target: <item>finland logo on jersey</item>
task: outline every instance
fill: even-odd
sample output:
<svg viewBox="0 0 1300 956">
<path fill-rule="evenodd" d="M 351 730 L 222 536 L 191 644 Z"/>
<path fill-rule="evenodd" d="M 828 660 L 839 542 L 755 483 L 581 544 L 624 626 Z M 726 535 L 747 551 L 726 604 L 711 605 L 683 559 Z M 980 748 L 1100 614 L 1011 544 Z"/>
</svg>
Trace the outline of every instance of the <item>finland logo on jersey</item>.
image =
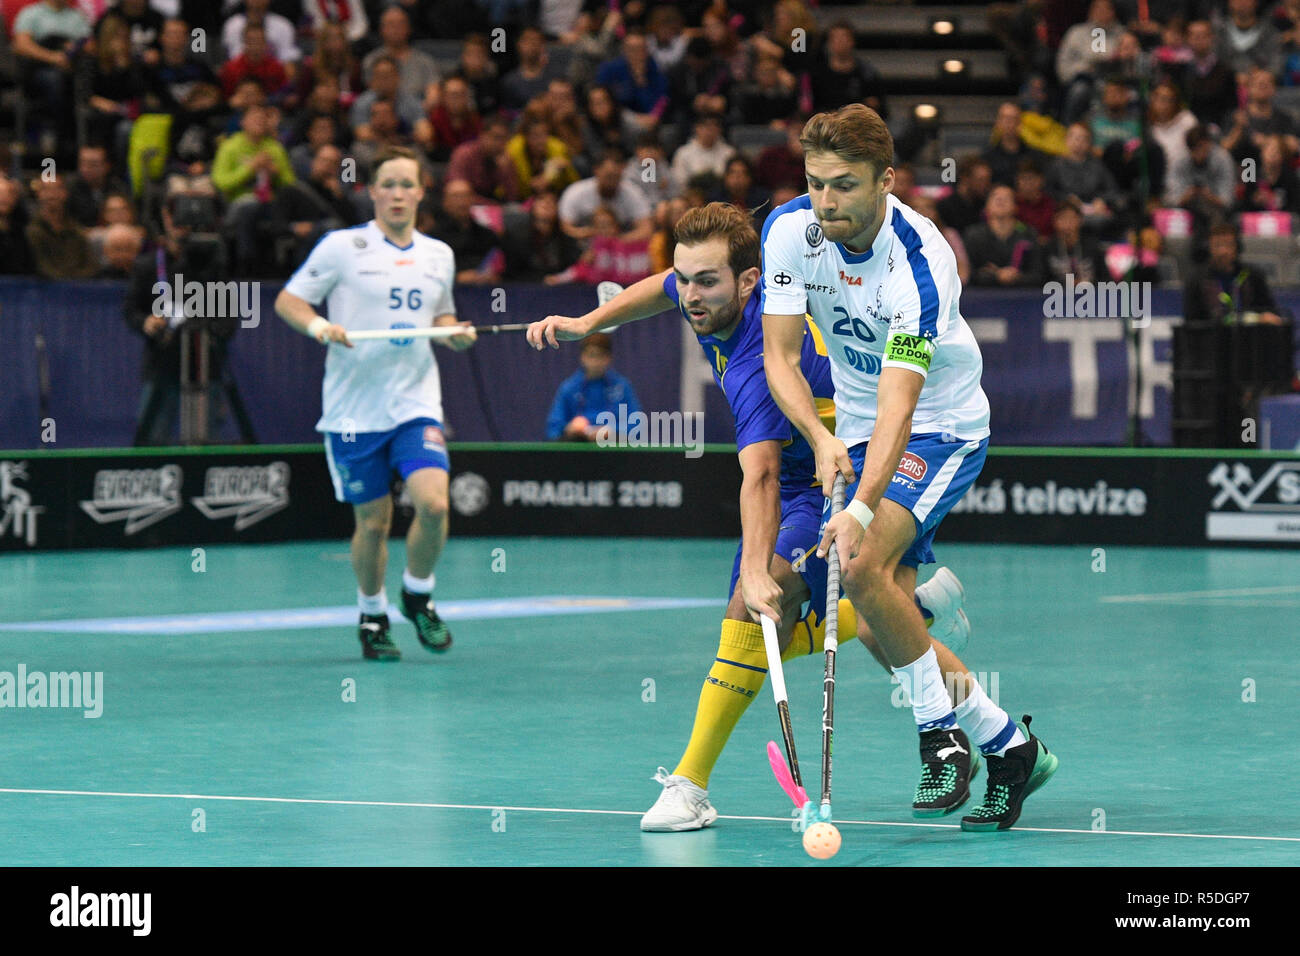
<svg viewBox="0 0 1300 956">
<path fill-rule="evenodd" d="M 397 321 L 390 324 L 390 328 L 397 329 L 415 329 L 414 323 L 403 321 Z M 392 345 L 397 346 L 410 346 L 414 342 L 413 338 L 397 338 L 390 340 Z"/>
</svg>

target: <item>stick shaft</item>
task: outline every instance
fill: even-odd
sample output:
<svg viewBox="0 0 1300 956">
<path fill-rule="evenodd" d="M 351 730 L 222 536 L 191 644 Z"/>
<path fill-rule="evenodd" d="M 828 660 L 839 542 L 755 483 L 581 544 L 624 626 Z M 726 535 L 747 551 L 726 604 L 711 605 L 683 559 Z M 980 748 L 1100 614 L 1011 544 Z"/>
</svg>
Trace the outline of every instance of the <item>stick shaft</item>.
<svg viewBox="0 0 1300 956">
<path fill-rule="evenodd" d="M 450 337 L 467 331 L 461 326 L 425 326 L 416 328 L 401 328 L 375 329 L 348 331 L 348 337 L 351 341 L 386 340 L 395 340 L 419 338 L 427 338 L 436 339 Z M 473 326 L 474 331 L 479 335 L 523 331 L 529 327 L 526 323 L 512 324 Z"/>
<path fill-rule="evenodd" d="M 832 543 L 827 555 L 828 567 L 826 603 L 825 664 L 823 693 L 822 806 L 829 808 L 831 797 L 835 671 L 838 642 L 838 605 L 840 590 L 840 568 L 838 547 Z M 832 517 L 844 508 L 845 480 L 841 473 L 836 478 L 833 486 L 831 512 Z"/>
<path fill-rule="evenodd" d="M 802 783 L 789 712 L 788 697 L 775 622 L 763 614 L 761 622 L 769 668 L 769 675 L 777 708 L 790 771 L 794 783 L 801 787 Z"/>
</svg>

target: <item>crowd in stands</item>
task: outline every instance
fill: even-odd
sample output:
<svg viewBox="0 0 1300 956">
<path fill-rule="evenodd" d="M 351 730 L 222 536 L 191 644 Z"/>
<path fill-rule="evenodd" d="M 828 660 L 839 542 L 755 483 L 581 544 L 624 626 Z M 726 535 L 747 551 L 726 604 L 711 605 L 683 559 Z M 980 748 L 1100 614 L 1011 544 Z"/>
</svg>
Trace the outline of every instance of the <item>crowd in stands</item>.
<svg viewBox="0 0 1300 956">
<path fill-rule="evenodd" d="M 1300 124 L 1274 100 L 1280 85 L 1300 84 L 1300 0 L 1093 0 L 1087 7 L 1065 0 L 1035 0 L 990 6 L 987 21 L 1004 46 L 1021 94 L 1001 105 L 984 151 L 955 158 L 955 178 L 928 177 L 912 166 L 925 144 L 909 116 L 891 115 L 885 83 L 842 19 L 821 29 L 804 0 L 648 2 L 644 0 L 117 0 L 39 0 L 6 5 L 13 88 L 24 105 L 0 179 L 0 273 L 51 278 L 126 277 L 163 234 L 163 212 L 188 199 L 174 228 L 221 237 L 226 278 L 285 276 L 325 231 L 368 219 L 367 166 L 385 145 L 412 146 L 422 158 L 426 194 L 417 227 L 452 246 L 459 283 L 631 281 L 671 264 L 672 226 L 687 208 L 722 199 L 750 209 L 759 228 L 770 210 L 805 190 L 798 133 L 808 115 L 856 101 L 872 105 L 891 124 L 899 149 L 897 195 L 936 220 L 957 251 L 963 279 L 973 285 L 1034 286 L 1065 274 L 1100 277 L 1153 266 L 1171 210 L 1184 210 L 1193 237 L 1252 212 L 1300 213 Z M 739 147 L 730 140 L 739 127 L 768 133 Z"/>
</svg>

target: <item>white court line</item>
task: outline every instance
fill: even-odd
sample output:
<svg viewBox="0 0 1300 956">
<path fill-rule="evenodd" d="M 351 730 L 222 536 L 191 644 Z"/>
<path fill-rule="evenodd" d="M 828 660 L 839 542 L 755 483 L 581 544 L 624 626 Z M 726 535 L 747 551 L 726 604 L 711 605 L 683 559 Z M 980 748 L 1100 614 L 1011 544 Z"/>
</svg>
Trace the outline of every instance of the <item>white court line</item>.
<svg viewBox="0 0 1300 956">
<path fill-rule="evenodd" d="M 570 814 L 643 816 L 643 811 L 632 811 L 574 808 L 452 804 L 417 802 L 351 800 L 199 794 L 179 794 L 19 788 L 0 788 L 0 793 L 20 794 L 223 801 L 318 805 L 385 807 L 529 812 Z M 1214 839 L 1231 840 L 1250 840 L 1300 843 L 1300 837 L 1205 834 L 1161 832 L 1022 827 L 1016 826 L 1016 830 L 1027 832 Z M 958 829 L 959 824 L 949 824 L 856 820 L 835 820 L 836 825 Z M 791 823 L 793 817 L 722 815 L 718 819 L 768 822 Z"/>
<path fill-rule="evenodd" d="M 1300 585 L 1284 585 L 1280 586 L 1235 588 L 1211 590 L 1119 595 L 1099 598 L 1102 603 L 1116 603 L 1173 600 L 1181 600 L 1197 598 L 1244 597 L 1250 596 L 1300 593 Z"/>
</svg>

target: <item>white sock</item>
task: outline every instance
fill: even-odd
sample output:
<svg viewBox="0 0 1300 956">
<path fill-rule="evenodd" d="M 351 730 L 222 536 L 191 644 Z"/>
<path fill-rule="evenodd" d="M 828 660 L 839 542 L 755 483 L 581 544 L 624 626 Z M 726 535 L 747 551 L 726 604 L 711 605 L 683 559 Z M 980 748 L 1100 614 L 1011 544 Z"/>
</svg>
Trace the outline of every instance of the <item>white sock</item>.
<svg viewBox="0 0 1300 956">
<path fill-rule="evenodd" d="M 427 578 L 418 578 L 412 575 L 408 568 L 403 570 L 403 586 L 407 591 L 417 594 L 431 594 L 434 588 L 435 580 L 435 575 L 431 573 Z"/>
<path fill-rule="evenodd" d="M 1009 716 L 988 697 L 973 676 L 968 673 L 966 680 L 968 690 L 965 700 L 954 709 L 958 724 L 984 755 L 1003 756 L 1007 749 L 1027 742 L 1027 738 Z"/>
<path fill-rule="evenodd" d="M 362 613 L 373 616 L 385 614 L 388 609 L 388 604 L 385 590 L 381 589 L 376 595 L 367 596 L 358 587 L 358 604 Z"/>
<path fill-rule="evenodd" d="M 953 716 L 953 709 L 933 647 L 929 647 L 923 655 L 911 664 L 893 669 L 911 698 L 914 715 L 919 730 L 923 732 L 938 727 L 952 727 L 956 722 Z"/>
</svg>

